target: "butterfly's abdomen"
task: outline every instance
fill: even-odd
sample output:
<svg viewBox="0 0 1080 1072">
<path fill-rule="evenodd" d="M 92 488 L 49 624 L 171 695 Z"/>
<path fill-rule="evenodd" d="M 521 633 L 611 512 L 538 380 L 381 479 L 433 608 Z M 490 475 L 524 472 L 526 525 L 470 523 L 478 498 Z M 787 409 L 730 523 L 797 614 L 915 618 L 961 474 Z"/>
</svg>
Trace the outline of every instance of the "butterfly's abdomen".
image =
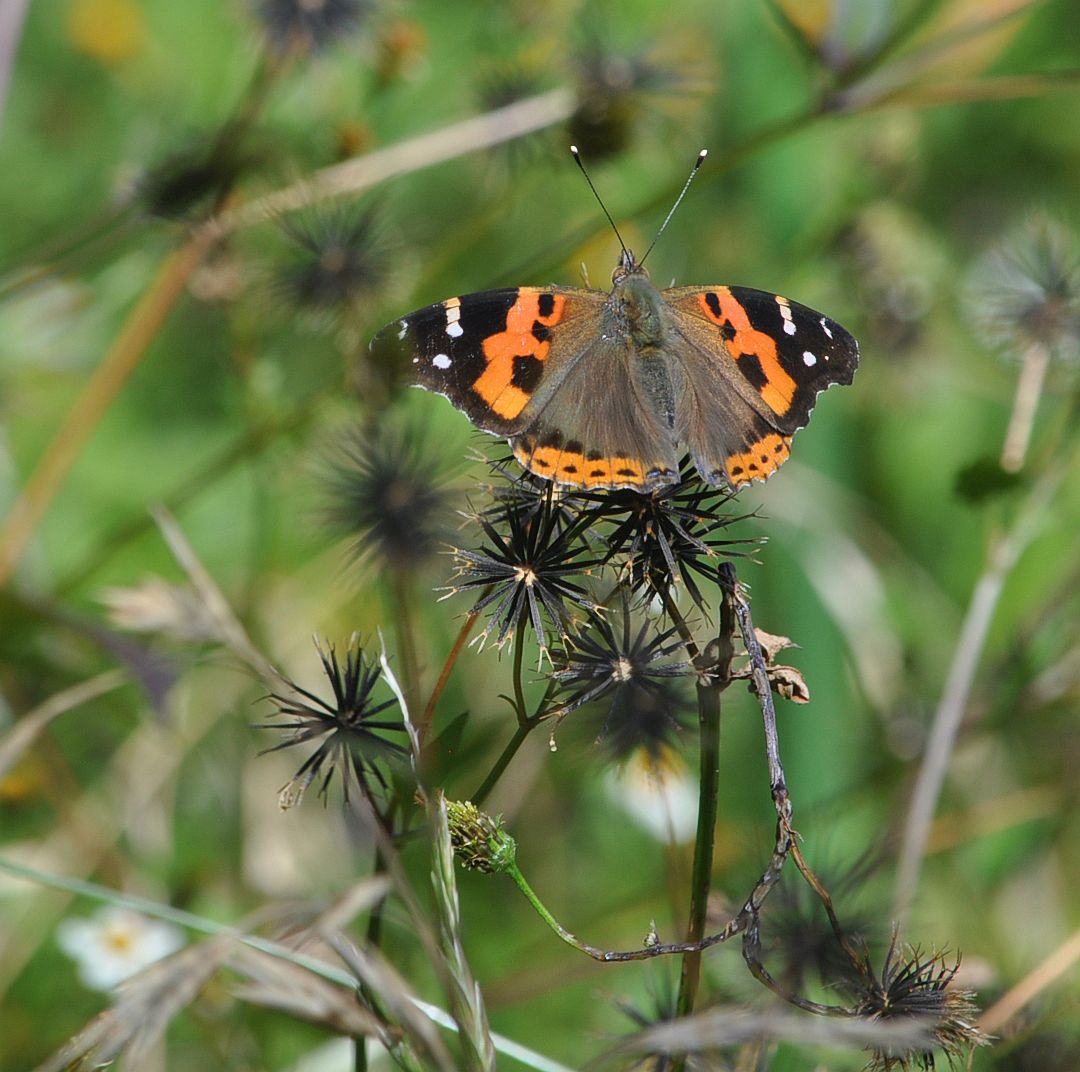
<svg viewBox="0 0 1080 1072">
<path fill-rule="evenodd" d="M 667 333 L 669 318 L 665 313 L 663 300 L 642 271 L 629 275 L 615 284 L 605 310 L 605 318 L 611 325 L 612 332 L 624 342 L 628 361 L 627 378 L 634 384 L 640 404 L 648 400 L 645 413 L 652 413 L 670 432 L 675 427 L 675 389 L 670 377 L 670 364 L 666 358 L 669 341 Z"/>
</svg>

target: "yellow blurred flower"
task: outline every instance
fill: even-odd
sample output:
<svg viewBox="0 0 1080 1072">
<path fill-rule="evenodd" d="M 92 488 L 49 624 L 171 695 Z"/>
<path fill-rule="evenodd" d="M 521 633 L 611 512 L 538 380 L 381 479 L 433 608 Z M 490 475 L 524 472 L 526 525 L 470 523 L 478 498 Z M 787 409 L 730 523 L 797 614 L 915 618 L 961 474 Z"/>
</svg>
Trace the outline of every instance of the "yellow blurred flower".
<svg viewBox="0 0 1080 1072">
<path fill-rule="evenodd" d="M 132 0 L 72 0 L 68 9 L 67 30 L 70 41 L 78 51 L 107 65 L 115 65 L 134 55 L 142 46 L 145 36 L 145 23 L 141 8 Z"/>
</svg>

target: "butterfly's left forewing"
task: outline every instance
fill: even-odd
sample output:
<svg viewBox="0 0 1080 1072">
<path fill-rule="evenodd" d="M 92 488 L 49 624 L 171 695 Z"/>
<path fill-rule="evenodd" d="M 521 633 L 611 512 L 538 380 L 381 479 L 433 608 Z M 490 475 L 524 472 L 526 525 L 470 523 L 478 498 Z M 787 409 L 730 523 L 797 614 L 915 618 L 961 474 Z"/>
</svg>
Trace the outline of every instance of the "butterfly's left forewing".
<svg viewBox="0 0 1080 1072">
<path fill-rule="evenodd" d="M 527 425 L 526 407 L 548 370 L 553 330 L 563 330 L 580 316 L 593 311 L 604 296 L 572 288 L 548 287 L 521 287 L 487 291 L 451 298 L 417 311 L 384 327 L 372 342 L 373 350 L 410 368 L 414 383 L 445 396 L 468 416 L 479 429 L 500 435 L 512 435 Z"/>
</svg>

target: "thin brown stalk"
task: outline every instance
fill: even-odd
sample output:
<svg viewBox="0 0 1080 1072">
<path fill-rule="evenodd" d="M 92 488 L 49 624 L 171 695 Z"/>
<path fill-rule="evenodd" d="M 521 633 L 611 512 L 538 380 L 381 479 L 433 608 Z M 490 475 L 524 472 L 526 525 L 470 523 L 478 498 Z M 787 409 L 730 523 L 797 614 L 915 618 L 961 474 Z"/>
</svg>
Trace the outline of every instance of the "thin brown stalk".
<svg viewBox="0 0 1080 1072">
<path fill-rule="evenodd" d="M 1022 554 L 1035 537 L 1044 514 L 1064 474 L 1064 466 L 1056 466 L 1044 474 L 1033 488 L 1012 529 L 992 544 L 984 571 L 975 586 L 952 659 L 945 686 L 931 725 L 907 815 L 902 837 L 893 905 L 893 918 L 903 920 L 914 897 L 927 847 L 930 828 L 966 710 L 987 638 L 1006 580 Z"/>
<path fill-rule="evenodd" d="M 983 1014 L 978 1023 L 980 1030 L 989 1034 L 1000 1030 L 1047 988 L 1052 985 L 1080 960 L 1080 931 L 1079 929 L 1026 976 L 1008 991 Z"/>
<path fill-rule="evenodd" d="M 467 644 L 468 638 L 479 616 L 479 611 L 472 611 L 466 617 L 440 672 L 439 677 L 425 706 L 421 720 L 417 724 L 416 728 L 419 740 L 423 744 L 429 731 L 437 705 L 444 691 L 457 660 Z"/>
<path fill-rule="evenodd" d="M 265 681 L 277 680 L 289 684 L 252 642 L 221 590 L 196 555 L 176 521 L 168 511 L 159 505 L 152 510 L 152 514 L 174 558 L 187 575 L 206 610 L 213 620 L 222 642 L 228 650 L 238 657 Z"/>
<path fill-rule="evenodd" d="M 0 532 L 0 586 L 6 582 L 90 436 L 119 392 L 137 367 L 181 295 L 190 276 L 213 241 L 210 233 L 203 231 L 196 234 L 170 253 L 142 298 L 132 311 L 110 350 L 95 370 L 34 469 Z"/>
<path fill-rule="evenodd" d="M 75 708 L 124 684 L 129 679 L 122 670 L 110 670 L 62 691 L 55 693 L 31 711 L 19 718 L 8 734 L 0 740 L 0 781 L 4 778 L 19 759 L 54 719 Z"/>
<path fill-rule="evenodd" d="M 1029 347 L 1023 358 L 1000 462 L 1002 469 L 1010 473 L 1017 472 L 1023 467 L 1034 426 L 1035 417 L 1050 359 L 1050 352 L 1046 346 L 1039 344 Z"/>
<path fill-rule="evenodd" d="M 567 118 L 575 106 L 574 94 L 568 88 L 558 88 L 324 168 L 297 182 L 221 214 L 204 224 L 205 229 L 217 237 L 331 199 L 356 194 L 391 178 L 411 173 L 474 151 L 492 147 L 548 127 Z"/>
</svg>

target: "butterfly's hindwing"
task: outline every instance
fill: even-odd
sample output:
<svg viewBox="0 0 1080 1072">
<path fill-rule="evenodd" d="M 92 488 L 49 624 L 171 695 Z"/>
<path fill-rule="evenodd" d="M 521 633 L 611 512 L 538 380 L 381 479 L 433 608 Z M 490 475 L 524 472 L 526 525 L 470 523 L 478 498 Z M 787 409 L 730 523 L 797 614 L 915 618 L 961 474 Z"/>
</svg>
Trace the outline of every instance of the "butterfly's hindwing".
<svg viewBox="0 0 1080 1072">
<path fill-rule="evenodd" d="M 528 427 L 511 441 L 516 458 L 530 470 L 563 483 L 589 487 L 655 488 L 678 479 L 678 455 L 672 430 L 665 428 L 652 398 L 650 385 L 643 381 L 626 339 L 596 337 L 577 349 L 578 336 L 560 338 L 560 349 L 552 355 L 559 381 L 530 407 Z"/>
</svg>

